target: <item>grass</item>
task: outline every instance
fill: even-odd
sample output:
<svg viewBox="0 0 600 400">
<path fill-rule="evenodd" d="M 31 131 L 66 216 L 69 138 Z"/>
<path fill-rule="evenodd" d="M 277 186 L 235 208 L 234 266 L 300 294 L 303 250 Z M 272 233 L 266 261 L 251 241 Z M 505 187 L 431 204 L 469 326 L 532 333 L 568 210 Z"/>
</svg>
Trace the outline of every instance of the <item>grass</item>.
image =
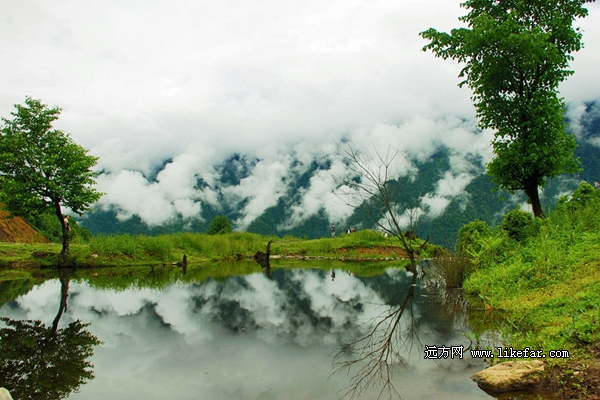
<svg viewBox="0 0 600 400">
<path fill-rule="evenodd" d="M 271 249 L 276 254 L 291 256 L 315 256 L 336 257 L 370 259 L 393 258 L 399 257 L 403 258 L 404 252 L 400 245 L 399 240 L 391 237 L 385 237 L 379 233 L 368 230 L 363 230 L 349 235 L 345 234 L 335 238 L 304 240 L 286 240 L 274 243 Z M 425 250 L 421 257 L 426 257 L 430 254 Z M 426 247 L 426 249 L 431 252 L 435 246 Z"/>
<path fill-rule="evenodd" d="M 89 266 L 142 265 L 169 263 L 181 261 L 185 253 L 190 264 L 195 264 L 213 261 L 229 261 L 245 259 L 260 251 L 265 251 L 268 242 L 272 241 L 271 254 L 286 257 L 315 257 L 339 259 L 357 259 L 376 260 L 402 257 L 402 252 L 393 238 L 386 238 L 374 231 L 363 231 L 335 238 L 304 240 L 287 237 L 283 240 L 277 237 L 238 232 L 221 235 L 210 235 L 194 233 L 183 233 L 155 236 L 135 235 L 101 235 L 94 237 L 86 244 L 71 244 L 71 256 L 76 266 Z M 22 244 L 0 243 L 0 267 L 18 266 L 23 267 L 47 267 L 56 265 L 56 258 L 62 247 L 58 244 Z"/>
<path fill-rule="evenodd" d="M 535 227 L 532 234 L 524 241 L 518 242 L 506 237 L 501 230 L 493 233 L 502 243 L 498 242 L 498 248 L 502 248 L 502 254 L 478 269 L 464 283 L 465 292 L 475 295 L 494 310 L 505 310 L 508 314 L 505 332 L 509 344 L 516 348 L 528 347 L 547 351 L 560 349 L 569 350 L 573 357 L 584 359 L 589 356 L 591 347 L 600 341 L 600 200 L 580 207 L 564 206 L 552 213 L 544 220 L 534 221 Z"/>
</svg>

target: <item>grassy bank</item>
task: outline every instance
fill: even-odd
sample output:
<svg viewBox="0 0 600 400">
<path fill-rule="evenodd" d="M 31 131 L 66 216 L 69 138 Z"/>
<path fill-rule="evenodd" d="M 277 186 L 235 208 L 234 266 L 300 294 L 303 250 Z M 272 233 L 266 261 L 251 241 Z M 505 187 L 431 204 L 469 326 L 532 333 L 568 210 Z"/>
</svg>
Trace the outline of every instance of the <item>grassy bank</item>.
<svg viewBox="0 0 600 400">
<path fill-rule="evenodd" d="M 362 260 L 374 260 L 396 258 L 401 258 L 405 255 L 398 246 L 397 239 L 384 237 L 380 234 L 372 231 L 359 231 L 359 232 L 334 238 L 304 240 L 291 237 L 280 238 L 240 232 L 221 235 L 210 235 L 194 233 L 182 233 L 156 236 L 102 235 L 90 239 L 88 243 L 72 243 L 71 248 L 73 263 L 78 266 L 99 267 L 103 266 L 167 264 L 181 261 L 185 253 L 190 264 L 196 264 L 214 261 L 229 261 L 242 260 L 250 257 L 258 251 L 266 251 L 267 243 L 272 242 L 270 250 L 273 256 L 302 258 L 316 258 Z M 0 268 L 4 267 L 4 273 L 17 273 L 14 267 L 24 268 L 49 267 L 56 265 L 56 259 L 60 249 L 60 244 L 26 244 L 0 243 Z M 427 245 L 420 256 L 427 257 L 435 250 L 435 246 Z"/>
<path fill-rule="evenodd" d="M 505 328 L 506 345 L 519 349 L 526 348 L 543 350 L 546 354 L 551 350 L 568 350 L 570 359 L 544 359 L 551 364 L 564 364 L 573 367 L 597 368 L 597 347 L 600 342 L 600 192 L 584 182 L 571 196 L 561 199 L 556 211 L 552 212 L 544 219 L 533 220 L 523 213 L 515 211 L 506 216 L 502 225 L 495 230 L 487 229 L 480 224 L 478 229 L 462 229 L 462 249 L 459 241 L 459 250 L 468 255 L 477 268 L 464 283 L 465 292 L 473 296 L 482 306 L 507 313 Z M 565 378 L 564 382 L 579 386 L 583 394 L 587 391 L 581 374 L 576 380 Z"/>
</svg>

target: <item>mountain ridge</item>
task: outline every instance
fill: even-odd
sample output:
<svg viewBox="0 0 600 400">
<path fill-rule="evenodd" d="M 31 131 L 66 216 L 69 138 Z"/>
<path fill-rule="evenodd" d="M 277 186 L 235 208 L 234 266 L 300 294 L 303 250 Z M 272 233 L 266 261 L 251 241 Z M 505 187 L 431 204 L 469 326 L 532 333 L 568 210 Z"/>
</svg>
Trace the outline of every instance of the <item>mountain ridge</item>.
<svg viewBox="0 0 600 400">
<path fill-rule="evenodd" d="M 309 238 L 327 237 L 331 223 L 335 223 L 340 233 L 349 228 L 372 229 L 376 226 L 373 220 L 356 210 L 348 209 L 332 195 L 335 175 L 347 173 L 348 161 L 331 152 L 297 152 L 279 155 L 268 164 L 264 158 L 249 154 L 236 153 L 213 166 L 212 175 L 196 173 L 194 190 L 199 193 L 193 200 L 200 211 L 191 219 L 178 214 L 162 224 L 151 224 L 136 214 L 129 215 L 117 204 L 102 204 L 79 221 L 94 234 L 128 233 L 153 235 L 181 231 L 205 232 L 214 216 L 225 215 L 237 224 L 237 229 L 256 233 L 281 236 L 290 235 Z M 477 153 L 462 152 L 439 142 L 429 154 L 401 154 L 399 162 L 406 168 L 394 181 L 399 187 L 399 198 L 395 200 L 400 212 L 419 205 L 424 215 L 414 229 L 418 234 L 446 247 L 453 247 L 459 227 L 474 219 L 482 219 L 494 226 L 506 210 L 517 207 L 526 208 L 524 195 L 492 190 L 496 188 L 485 172 L 485 156 Z M 576 154 L 582 161 L 583 171 L 575 175 L 564 175 L 549 181 L 541 194 L 543 208 L 553 208 L 559 196 L 575 189 L 580 180 L 594 181 L 600 179 L 600 160 L 598 149 L 600 145 L 600 105 L 596 102 L 589 102 L 577 121 L 568 121 L 579 145 Z M 152 174 L 155 184 L 161 180 L 160 172 L 168 168 L 171 159 L 161 166 L 162 170 Z"/>
</svg>

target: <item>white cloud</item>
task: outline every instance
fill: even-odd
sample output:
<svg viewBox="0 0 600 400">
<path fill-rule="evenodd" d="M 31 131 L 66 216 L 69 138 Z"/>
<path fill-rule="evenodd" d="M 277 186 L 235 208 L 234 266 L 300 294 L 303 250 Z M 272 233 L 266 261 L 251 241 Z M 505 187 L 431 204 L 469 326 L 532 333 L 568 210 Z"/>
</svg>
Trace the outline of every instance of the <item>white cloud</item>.
<svg viewBox="0 0 600 400">
<path fill-rule="evenodd" d="M 98 168 L 111 173 L 99 179 L 100 190 L 107 192 L 100 205 L 117 204 L 122 219 L 137 213 L 150 224 L 158 224 L 177 215 L 192 217 L 200 211 L 201 200 L 218 206 L 214 167 L 236 152 L 261 160 L 239 186 L 222 189 L 233 199 L 249 199 L 237 224 L 241 229 L 284 194 L 287 186 L 282 177 L 308 167 L 312 159 L 332 154 L 332 143 L 348 136 L 361 149 L 388 144 L 399 145 L 398 174 L 411 170 L 409 159 L 427 160 L 441 144 L 459 155 L 477 155 L 486 163 L 491 157 L 489 132 L 477 132 L 469 89 L 456 87 L 461 66 L 421 51 L 426 42 L 417 34 L 431 26 L 444 31 L 461 26 L 457 18 L 465 13 L 457 1 L 329 0 L 292 3 L 273 0 L 231 1 L 226 2 L 179 0 L 171 3 L 109 0 L 94 3 L 71 0 L 19 2 L 0 0 L 0 50 L 4 57 L 0 67 L 0 115 L 8 117 L 14 103 L 21 103 L 27 95 L 64 108 L 57 127 L 71 133 L 74 139 L 100 158 Z M 591 3 L 589 17 L 577 23 L 583 28 L 585 46 L 571 64 L 576 73 L 561 85 L 561 93 L 570 105 L 600 98 L 600 84 L 596 78 L 600 38 L 600 4 Z M 333 220 L 347 215 L 327 192 L 328 174 L 319 172 L 303 196 L 303 206 L 292 211 L 290 222 L 322 206 Z M 173 160 L 152 182 L 148 180 L 166 160 Z M 208 186 L 194 189 L 195 180 L 202 179 Z M 289 154 L 294 154 L 301 164 L 292 167 Z"/>
<path fill-rule="evenodd" d="M 247 227 L 251 222 L 263 213 L 266 209 L 275 205 L 281 196 L 285 195 L 286 185 L 284 179 L 287 175 L 289 171 L 291 159 L 288 155 L 283 155 L 278 157 L 274 160 L 269 159 L 258 161 L 252 170 L 251 175 L 241 180 L 240 185 L 223 188 L 223 193 L 240 201 L 247 199 L 248 201 L 242 211 L 243 217 L 235 223 L 237 227 L 242 229 Z"/>
</svg>

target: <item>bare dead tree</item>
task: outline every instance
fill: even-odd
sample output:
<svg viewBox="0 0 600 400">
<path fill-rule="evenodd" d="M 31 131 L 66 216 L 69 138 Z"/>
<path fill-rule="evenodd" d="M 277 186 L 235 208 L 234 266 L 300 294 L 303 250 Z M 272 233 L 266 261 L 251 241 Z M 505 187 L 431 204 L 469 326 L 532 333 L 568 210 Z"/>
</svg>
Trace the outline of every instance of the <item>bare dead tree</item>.
<svg viewBox="0 0 600 400">
<path fill-rule="evenodd" d="M 394 169 L 394 162 L 399 153 L 399 148 L 380 151 L 374 145 L 371 153 L 362 153 L 347 145 L 337 145 L 347 160 L 349 173 L 343 176 L 334 177 L 337 187 L 333 192 L 343 203 L 368 215 L 376 226 L 390 236 L 396 238 L 409 259 L 408 271 L 412 273 L 411 287 L 397 295 L 403 297 L 399 306 L 389 307 L 380 315 L 367 323 L 372 324 L 366 334 L 336 349 L 333 364 L 335 373 L 346 372 L 350 374 L 351 369 L 358 368 L 352 376 L 349 385 L 343 392 L 342 398 L 355 398 L 365 391 L 374 388 L 379 388 L 379 398 L 386 394 L 390 398 L 401 396 L 394 385 L 394 373 L 406 365 L 400 351 L 410 351 L 416 344 L 421 350 L 423 346 L 419 339 L 419 328 L 417 320 L 412 313 L 412 302 L 418 281 L 417 266 L 419 252 L 426 244 L 428 240 L 420 244 L 413 230 L 422 213 L 418 201 L 413 202 L 413 207 L 400 207 L 398 173 Z"/>
<path fill-rule="evenodd" d="M 393 163 L 399 153 L 399 147 L 394 150 L 387 146 L 384 153 L 373 146 L 373 151 L 370 155 L 362 153 L 347 145 L 338 145 L 338 148 L 348 160 L 348 167 L 351 173 L 345 176 L 333 176 L 337 187 L 333 191 L 334 195 L 345 204 L 368 215 L 376 226 L 388 234 L 398 239 L 401 246 L 410 260 L 409 271 L 416 273 L 418 252 L 427 242 L 418 245 L 414 236 L 414 228 L 422 213 L 417 200 L 413 207 L 406 207 L 404 213 L 408 219 L 408 223 L 402 223 L 398 204 L 399 198 L 398 194 L 399 184 L 393 167 Z"/>
</svg>

